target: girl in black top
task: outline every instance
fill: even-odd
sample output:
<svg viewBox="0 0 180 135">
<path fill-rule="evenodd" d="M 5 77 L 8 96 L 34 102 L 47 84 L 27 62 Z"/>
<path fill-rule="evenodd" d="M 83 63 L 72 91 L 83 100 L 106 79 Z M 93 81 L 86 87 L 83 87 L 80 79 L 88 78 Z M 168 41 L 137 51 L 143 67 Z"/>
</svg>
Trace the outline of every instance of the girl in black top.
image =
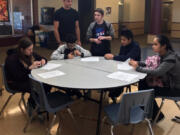
<svg viewBox="0 0 180 135">
<path fill-rule="evenodd" d="M 33 52 L 33 44 L 31 40 L 29 38 L 25 37 L 20 40 L 17 49 L 14 53 L 8 55 L 5 62 L 5 71 L 8 82 L 9 87 L 15 90 L 25 92 L 30 92 L 30 88 L 28 75 L 32 69 L 34 69 L 44 65 L 47 62 L 46 59 L 34 53 Z"/>
<path fill-rule="evenodd" d="M 29 38 L 25 37 L 21 39 L 20 38 L 19 44 L 16 50 L 14 51 L 8 51 L 8 55 L 5 61 L 5 72 L 8 84 L 9 87 L 15 91 L 20 92 L 27 93 L 25 92 L 31 93 L 31 88 L 29 80 L 28 74 L 30 74 L 31 70 L 37 68 L 46 64 L 46 59 L 38 55 L 33 52 L 33 44 L 31 40 Z M 28 100 L 28 112 L 30 116 L 32 113 L 32 109 L 35 108 L 35 103 L 30 94 L 30 98 Z M 51 87 L 49 85 L 45 85 L 44 83 L 44 87 L 47 93 L 49 91 Z"/>
</svg>

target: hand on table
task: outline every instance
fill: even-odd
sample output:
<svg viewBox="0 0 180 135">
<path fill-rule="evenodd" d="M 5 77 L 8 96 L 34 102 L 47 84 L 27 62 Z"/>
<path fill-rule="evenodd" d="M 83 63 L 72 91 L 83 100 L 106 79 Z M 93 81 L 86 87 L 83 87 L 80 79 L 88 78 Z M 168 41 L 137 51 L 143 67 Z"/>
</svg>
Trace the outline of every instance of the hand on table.
<svg viewBox="0 0 180 135">
<path fill-rule="evenodd" d="M 108 60 L 112 60 L 114 57 L 114 55 L 109 53 L 110 54 L 105 54 L 104 57 Z"/>
<path fill-rule="evenodd" d="M 73 59 L 74 57 L 73 53 L 69 53 L 68 55 L 68 59 Z"/>
<path fill-rule="evenodd" d="M 130 65 L 135 69 L 139 66 L 137 61 L 131 59 L 129 62 Z"/>
</svg>

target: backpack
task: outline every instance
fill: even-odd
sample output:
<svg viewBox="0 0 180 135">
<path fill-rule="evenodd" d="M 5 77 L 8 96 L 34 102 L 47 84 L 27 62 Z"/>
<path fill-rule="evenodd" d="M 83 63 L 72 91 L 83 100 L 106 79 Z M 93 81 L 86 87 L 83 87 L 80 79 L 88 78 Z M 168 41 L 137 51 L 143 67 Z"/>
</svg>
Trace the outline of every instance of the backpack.
<svg viewBox="0 0 180 135">
<path fill-rule="evenodd" d="M 160 62 L 160 57 L 157 55 L 155 55 L 153 56 L 146 57 L 148 58 L 145 60 L 147 70 L 148 69 L 155 69 L 159 66 Z M 155 87 L 155 86 L 162 87 L 163 87 L 163 83 L 161 77 L 154 76 L 150 76 L 150 75 L 146 77 L 146 81 L 149 87 L 150 86 Z"/>
</svg>

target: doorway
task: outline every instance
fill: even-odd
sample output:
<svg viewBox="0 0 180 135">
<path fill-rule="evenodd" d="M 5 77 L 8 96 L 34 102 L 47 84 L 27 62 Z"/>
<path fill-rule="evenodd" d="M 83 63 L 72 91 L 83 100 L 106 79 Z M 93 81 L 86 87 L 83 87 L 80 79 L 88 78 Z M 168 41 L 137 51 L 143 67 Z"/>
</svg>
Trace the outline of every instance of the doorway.
<svg viewBox="0 0 180 135">
<path fill-rule="evenodd" d="M 82 43 L 85 43 L 86 41 L 86 33 L 89 25 L 93 20 L 93 13 L 95 6 L 95 0 L 79 0 L 78 3 L 79 19 L 80 24 L 81 38 Z"/>
</svg>

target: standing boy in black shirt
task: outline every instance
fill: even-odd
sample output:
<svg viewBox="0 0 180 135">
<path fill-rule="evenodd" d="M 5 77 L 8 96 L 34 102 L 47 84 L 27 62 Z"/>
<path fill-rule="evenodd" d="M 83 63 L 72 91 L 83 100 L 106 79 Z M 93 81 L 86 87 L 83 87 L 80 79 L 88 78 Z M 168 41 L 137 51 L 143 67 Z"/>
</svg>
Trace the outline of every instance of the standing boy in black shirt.
<svg viewBox="0 0 180 135">
<path fill-rule="evenodd" d="M 64 6 L 57 10 L 54 17 L 54 31 L 57 43 L 60 45 L 62 45 L 64 41 L 65 43 L 65 38 L 67 34 L 72 34 L 76 35 L 77 40 L 77 44 L 80 45 L 81 45 L 80 38 L 79 20 L 79 16 L 77 11 L 75 9 L 71 8 L 72 4 L 72 0 L 63 0 L 63 2 Z"/>
</svg>

